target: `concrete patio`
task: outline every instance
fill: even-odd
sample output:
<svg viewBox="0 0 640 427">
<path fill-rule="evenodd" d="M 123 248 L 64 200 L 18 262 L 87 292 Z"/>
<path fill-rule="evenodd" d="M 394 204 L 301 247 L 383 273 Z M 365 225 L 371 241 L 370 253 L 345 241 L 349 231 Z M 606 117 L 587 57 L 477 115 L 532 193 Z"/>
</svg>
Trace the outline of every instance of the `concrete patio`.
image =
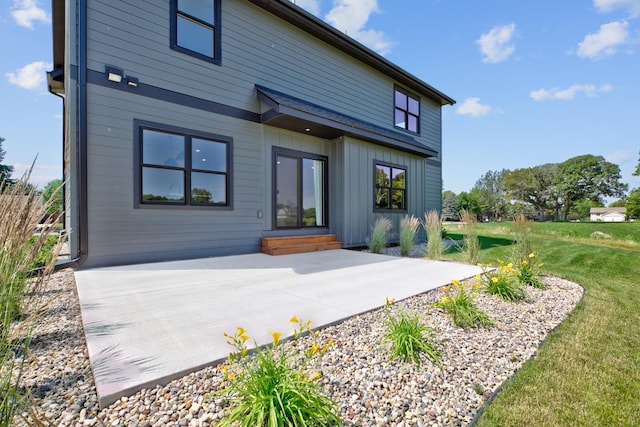
<svg viewBox="0 0 640 427">
<path fill-rule="evenodd" d="M 444 285 L 454 279 L 468 278 L 482 271 L 477 267 L 464 264 L 387 256 L 347 250 L 333 250 L 321 252 L 278 256 L 257 254 L 80 270 L 75 273 L 88 349 L 100 403 L 105 406 L 123 396 L 144 388 L 162 384 L 202 367 L 225 359 L 231 349 L 225 342 L 224 332 L 234 333 L 236 326 L 243 326 L 259 344 L 271 343 L 271 330 L 291 334 L 292 327 L 288 322 L 292 315 L 311 321 L 314 328 L 330 325 L 349 317 L 384 305 L 386 297 L 401 300 Z"/>
</svg>

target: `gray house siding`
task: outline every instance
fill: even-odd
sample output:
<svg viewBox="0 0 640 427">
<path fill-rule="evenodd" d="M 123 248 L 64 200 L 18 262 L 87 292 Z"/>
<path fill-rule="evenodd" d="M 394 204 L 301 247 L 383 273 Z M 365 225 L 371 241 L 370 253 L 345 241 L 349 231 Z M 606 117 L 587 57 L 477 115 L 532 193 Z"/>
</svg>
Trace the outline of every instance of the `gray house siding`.
<svg viewBox="0 0 640 427">
<path fill-rule="evenodd" d="M 428 208 L 440 208 L 441 170 L 439 157 L 430 159 L 348 136 L 335 139 L 325 139 L 261 124 L 259 116 L 273 108 L 257 99 L 256 84 L 409 137 L 440 154 L 441 150 L 441 105 L 423 94 L 413 93 L 421 98 L 420 134 L 394 129 L 393 104 L 396 80 L 247 1 L 222 0 L 222 45 L 221 66 L 170 49 L 169 0 L 152 2 L 95 0 L 86 3 L 86 67 L 88 71 L 86 115 L 87 179 L 86 228 L 88 256 L 82 267 L 257 252 L 262 236 L 282 234 L 273 227 L 272 151 L 274 147 L 327 156 L 329 181 L 329 210 L 328 227 L 312 230 L 317 233 L 336 233 L 346 247 L 364 245 L 373 223 L 380 215 L 391 218 L 396 232 L 404 212 L 373 212 L 374 161 L 407 167 L 407 214 L 421 217 Z M 232 138 L 232 205 L 228 208 L 196 208 L 138 205 L 136 195 L 135 131 L 138 120 Z M 68 213 L 67 226 L 72 232 L 72 254 L 79 245 L 74 233 L 82 224 L 77 189 L 80 185 L 77 126 L 81 117 L 77 80 L 84 66 L 76 61 L 76 34 L 72 32 L 67 42 L 65 65 L 66 124 L 65 147 Z M 122 69 L 125 75 L 140 79 L 138 88 L 106 81 L 105 66 Z M 67 5 L 67 29 L 76 30 L 74 1 Z M 289 234 L 311 232 L 307 230 L 288 230 Z"/>
</svg>

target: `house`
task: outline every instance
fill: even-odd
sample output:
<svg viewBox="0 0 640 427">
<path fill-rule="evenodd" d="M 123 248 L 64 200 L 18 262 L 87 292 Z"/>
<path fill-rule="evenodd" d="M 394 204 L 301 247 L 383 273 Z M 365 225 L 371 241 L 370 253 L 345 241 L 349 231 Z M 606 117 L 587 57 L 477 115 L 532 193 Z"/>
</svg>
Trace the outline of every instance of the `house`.
<svg viewBox="0 0 640 427">
<path fill-rule="evenodd" d="M 613 222 L 624 222 L 626 219 L 626 207 L 609 207 L 607 208 L 590 208 L 590 221 Z"/>
<path fill-rule="evenodd" d="M 64 100 L 64 162 L 66 226 L 71 232 L 70 249 L 76 266 L 88 267 L 259 252 L 262 237 L 335 234 L 344 247 L 363 246 L 377 217 L 388 216 L 398 228 L 400 217 L 441 208 L 441 108 L 456 101 L 287 0 L 203 0 L 198 2 L 117 0 L 71 1 L 52 0 L 54 67 L 48 74 L 49 91 Z"/>
</svg>

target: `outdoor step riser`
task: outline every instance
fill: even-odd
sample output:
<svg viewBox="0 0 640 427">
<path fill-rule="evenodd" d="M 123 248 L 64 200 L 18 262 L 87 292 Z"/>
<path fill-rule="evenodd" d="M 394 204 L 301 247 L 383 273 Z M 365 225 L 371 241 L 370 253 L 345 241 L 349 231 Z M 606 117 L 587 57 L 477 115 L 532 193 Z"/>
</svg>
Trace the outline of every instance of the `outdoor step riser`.
<svg viewBox="0 0 640 427">
<path fill-rule="evenodd" d="M 314 236 L 294 236 L 267 238 L 262 238 L 262 252 L 271 255 L 277 255 L 301 253 L 338 249 L 342 249 L 342 243 L 336 240 L 336 235 L 316 235 Z"/>
</svg>

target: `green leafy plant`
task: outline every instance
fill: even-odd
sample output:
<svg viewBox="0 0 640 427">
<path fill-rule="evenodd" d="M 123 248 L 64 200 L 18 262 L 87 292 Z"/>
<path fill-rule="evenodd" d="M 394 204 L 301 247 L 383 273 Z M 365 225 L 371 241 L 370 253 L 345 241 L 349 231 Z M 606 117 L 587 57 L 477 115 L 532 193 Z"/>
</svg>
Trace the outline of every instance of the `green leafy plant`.
<svg viewBox="0 0 640 427">
<path fill-rule="evenodd" d="M 392 224 L 390 219 L 383 217 L 377 219 L 372 228 L 372 233 L 370 238 L 367 244 L 369 249 L 372 253 L 376 253 L 380 254 L 386 247 L 388 243 L 388 234 L 392 228 Z"/>
<path fill-rule="evenodd" d="M 413 314 L 408 314 L 401 309 L 397 315 L 390 314 L 390 308 L 393 302 L 387 299 L 385 310 L 387 331 L 383 338 L 383 342 L 390 344 L 391 354 L 391 361 L 399 358 L 404 362 L 411 362 L 420 365 L 422 361 L 422 355 L 424 355 L 439 367 L 441 368 L 441 355 L 433 343 L 433 329 L 421 323 L 419 315 Z"/>
<path fill-rule="evenodd" d="M 401 252 L 401 256 L 407 256 L 415 242 L 415 237 L 418 229 L 420 225 L 420 220 L 412 215 L 413 216 L 405 216 L 401 219 L 400 226 L 400 233 L 399 240 Z"/>
<path fill-rule="evenodd" d="M 528 259 L 522 260 L 519 262 L 515 270 L 519 283 L 526 286 L 531 286 L 540 289 L 544 289 L 545 286 L 540 277 L 540 268 L 545 264 L 536 262 L 537 254 L 533 252 L 528 255 Z"/>
<path fill-rule="evenodd" d="M 467 260 L 470 264 L 477 264 L 479 258 L 480 246 L 477 229 L 477 220 L 476 216 L 468 211 L 463 209 L 460 214 L 460 218 L 464 225 L 464 235 L 462 252 L 464 253 Z"/>
<path fill-rule="evenodd" d="M 463 328 L 476 328 L 482 326 L 488 326 L 494 323 L 485 312 L 477 307 L 475 299 L 478 295 L 477 290 L 481 288 L 481 284 L 478 282 L 473 283 L 471 293 L 466 288 L 465 283 L 458 280 L 453 280 L 450 285 L 440 289 L 444 295 L 440 300 L 434 303 L 434 307 L 444 309 L 449 314 L 456 325 Z"/>
<path fill-rule="evenodd" d="M 506 301 L 518 301 L 523 300 L 526 296 L 524 289 L 519 281 L 512 263 L 505 264 L 502 260 L 498 260 L 498 264 L 495 268 L 489 265 L 481 265 L 484 272 L 483 279 L 484 285 L 484 289 L 487 293 L 498 296 Z"/>
<path fill-rule="evenodd" d="M 437 259 L 441 258 L 443 251 L 443 233 L 441 217 L 436 210 L 431 210 L 425 213 L 424 221 L 423 225 L 427 236 L 427 249 L 426 254 L 429 259 Z"/>
<path fill-rule="evenodd" d="M 249 355 L 246 344 L 250 337 L 243 328 L 239 327 L 234 335 L 225 334 L 227 341 L 236 351 L 231 353 L 226 363 L 221 367 L 227 387 L 210 395 L 224 397 L 231 406 L 224 414 L 218 425 L 223 426 L 239 425 L 244 427 L 317 426 L 339 425 L 343 422 L 337 414 L 337 405 L 329 398 L 322 394 L 321 388 L 317 381 L 322 377 L 322 372 L 310 371 L 309 362 L 313 357 L 326 353 L 333 343 L 332 338 L 324 344 L 320 342 L 319 334 L 311 329 L 309 321 L 301 322 L 295 316 L 289 321 L 298 325 L 293 334 L 296 340 L 304 333 L 311 335 L 311 343 L 300 358 L 280 344 L 281 332 L 272 332 L 273 341 L 270 345 L 257 349 L 255 354 Z"/>
</svg>

